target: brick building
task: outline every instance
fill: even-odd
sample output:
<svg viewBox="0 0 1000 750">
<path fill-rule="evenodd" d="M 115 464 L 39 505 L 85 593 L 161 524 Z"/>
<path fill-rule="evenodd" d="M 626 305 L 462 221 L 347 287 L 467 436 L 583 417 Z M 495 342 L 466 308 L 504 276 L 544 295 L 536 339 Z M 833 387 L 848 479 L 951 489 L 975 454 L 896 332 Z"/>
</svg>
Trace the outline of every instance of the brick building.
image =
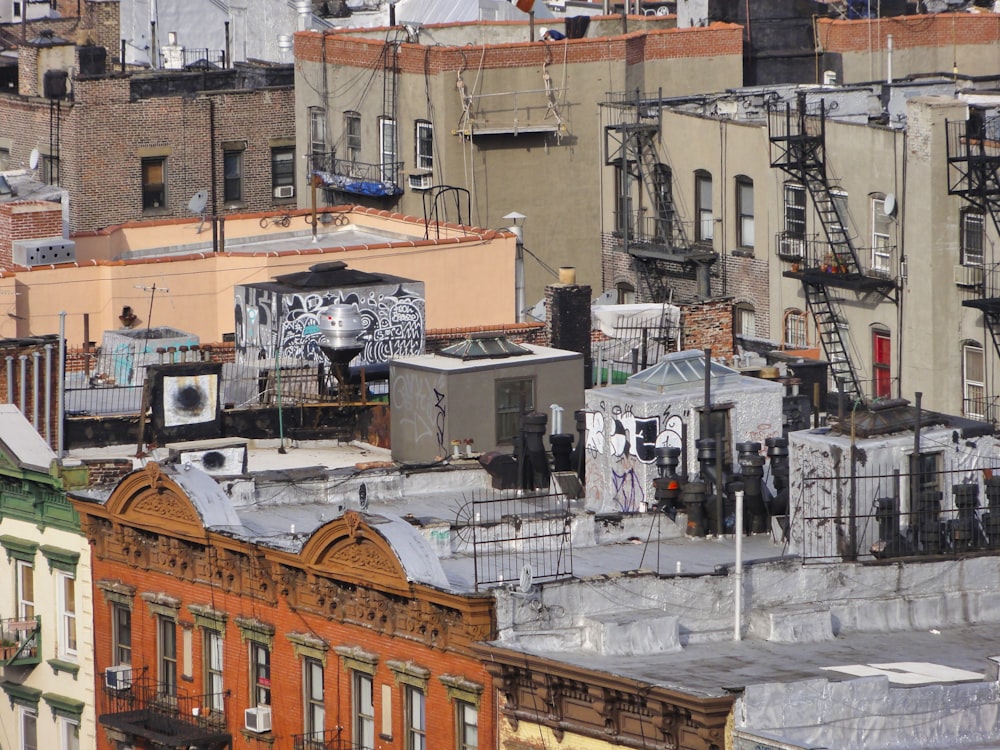
<svg viewBox="0 0 1000 750">
<path fill-rule="evenodd" d="M 99 689 L 97 716 L 102 727 L 97 746 L 182 747 L 271 746 L 274 750 L 311 747 L 457 748 L 494 747 L 491 679 L 469 646 L 494 634 L 493 600 L 489 594 L 460 593 L 449 583 L 436 556 L 415 528 L 402 519 L 346 511 L 324 504 L 303 504 L 295 485 L 270 485 L 293 504 L 264 509 L 229 496 L 213 478 L 192 467 L 150 464 L 124 478 L 111 492 L 72 492 L 71 499 L 93 548 L 94 626 Z M 157 725 L 158 718 L 170 721 L 169 734 Z M 293 507 L 294 523 L 285 515 Z"/>
</svg>

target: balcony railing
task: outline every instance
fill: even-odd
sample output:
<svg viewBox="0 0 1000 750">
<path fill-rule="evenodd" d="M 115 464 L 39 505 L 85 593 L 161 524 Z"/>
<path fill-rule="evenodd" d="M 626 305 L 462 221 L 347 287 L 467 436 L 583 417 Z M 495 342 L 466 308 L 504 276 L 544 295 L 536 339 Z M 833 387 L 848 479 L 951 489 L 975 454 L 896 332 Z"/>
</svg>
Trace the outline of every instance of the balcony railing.
<svg viewBox="0 0 1000 750">
<path fill-rule="evenodd" d="M 41 637 L 41 619 L 39 615 L 33 618 L 9 618 L 0 620 L 0 664 L 8 666 L 17 666 L 37 664 L 41 659 L 40 651 Z"/>
<path fill-rule="evenodd" d="M 310 158 L 311 170 L 320 180 L 324 187 L 341 192 L 380 197 L 396 196 L 404 193 L 401 184 L 403 161 L 388 161 L 373 163 L 336 158 L 334 153 L 311 153 Z"/>
<path fill-rule="evenodd" d="M 229 737 L 227 721 L 230 692 L 192 695 L 172 683 L 157 682 L 140 673 L 138 677 L 116 683 L 119 687 L 111 687 L 106 680 L 102 682 L 103 689 L 100 697 L 99 718 L 101 724 L 135 738 L 143 738 L 154 744 L 159 744 L 167 747 L 194 746 Z"/>
</svg>

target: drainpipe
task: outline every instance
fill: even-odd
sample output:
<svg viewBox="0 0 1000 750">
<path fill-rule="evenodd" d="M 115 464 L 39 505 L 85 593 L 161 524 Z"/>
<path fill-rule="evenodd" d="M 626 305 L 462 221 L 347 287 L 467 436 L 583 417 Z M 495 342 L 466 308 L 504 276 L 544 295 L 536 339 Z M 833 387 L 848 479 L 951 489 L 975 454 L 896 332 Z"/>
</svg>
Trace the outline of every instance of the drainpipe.
<svg viewBox="0 0 1000 750">
<path fill-rule="evenodd" d="M 39 415 L 40 366 L 41 352 L 36 350 L 32 352 L 33 379 L 32 418 L 32 423 L 36 431 L 40 432 L 38 419 Z"/>
<path fill-rule="evenodd" d="M 734 641 L 741 641 L 742 621 L 743 556 L 743 530 L 744 490 L 736 490 L 735 495 L 735 564 L 734 587 Z"/>
<path fill-rule="evenodd" d="M 52 380 L 52 345 L 48 343 L 44 345 L 45 353 L 45 440 L 51 447 L 51 420 L 52 390 L 51 386 Z"/>
<path fill-rule="evenodd" d="M 22 413 L 26 416 L 27 404 L 27 369 L 26 371 L 28 355 L 22 354 L 18 356 L 20 365 L 20 402 L 19 407 Z"/>
<path fill-rule="evenodd" d="M 59 328 L 58 391 L 57 432 L 58 437 L 56 455 L 60 458 L 64 457 L 64 412 L 65 406 L 64 402 L 65 386 L 65 356 L 66 352 L 65 331 L 66 311 L 59 312 L 60 319 Z"/>
<path fill-rule="evenodd" d="M 887 37 L 887 83 L 891 84 L 893 81 L 892 65 L 893 45 L 893 37 L 890 33 Z"/>
</svg>

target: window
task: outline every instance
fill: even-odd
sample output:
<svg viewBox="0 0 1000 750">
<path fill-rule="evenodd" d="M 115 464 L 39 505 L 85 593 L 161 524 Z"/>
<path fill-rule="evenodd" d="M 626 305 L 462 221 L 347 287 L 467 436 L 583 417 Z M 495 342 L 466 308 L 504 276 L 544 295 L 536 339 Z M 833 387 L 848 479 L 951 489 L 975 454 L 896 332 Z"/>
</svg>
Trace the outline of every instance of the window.
<svg viewBox="0 0 1000 750">
<path fill-rule="evenodd" d="M 55 185 L 59 185 L 59 161 L 58 156 L 46 154 L 42 154 L 40 158 L 40 180 L 46 184 Z"/>
<path fill-rule="evenodd" d="M 79 735 L 79 721 L 68 719 L 64 717 L 59 717 L 60 750 L 80 750 Z"/>
<path fill-rule="evenodd" d="M 22 3 L 18 0 L 14 0 L 12 7 L 13 19 L 20 19 L 22 14 Z"/>
<path fill-rule="evenodd" d="M 712 192 L 712 177 L 706 172 L 699 171 L 695 173 L 695 195 L 697 222 L 695 240 L 703 242 L 711 242 L 714 237 L 714 218 L 712 206 L 713 197 Z"/>
<path fill-rule="evenodd" d="M 60 656 L 75 659 L 77 655 L 77 625 L 75 591 L 75 577 L 71 574 L 64 572 L 58 572 L 57 577 L 59 631 L 58 636 L 58 646 Z"/>
<path fill-rule="evenodd" d="M 213 629 L 203 628 L 205 653 L 204 657 L 205 692 L 208 696 L 210 708 L 214 711 L 223 712 L 224 687 L 223 672 L 223 634 Z"/>
<path fill-rule="evenodd" d="M 733 308 L 733 327 L 735 335 L 752 336 L 756 336 L 755 311 L 754 305 L 745 302 L 737 303 Z"/>
<path fill-rule="evenodd" d="M 805 258 L 806 221 L 806 192 L 804 186 L 790 183 L 784 185 L 784 232 L 779 249 L 779 255 Z"/>
<path fill-rule="evenodd" d="M 892 383 L 891 378 L 891 340 L 890 333 L 883 329 L 873 329 L 873 355 L 872 359 L 873 373 L 873 397 L 878 398 L 891 398 Z"/>
<path fill-rule="evenodd" d="M 19 559 L 16 566 L 17 572 L 17 585 L 18 615 L 22 620 L 33 619 L 35 615 L 34 596 L 34 570 L 32 564 Z"/>
<path fill-rule="evenodd" d="M 615 231 L 622 236 L 634 237 L 636 233 L 635 221 L 636 217 L 632 210 L 633 192 L 635 185 L 634 177 L 629 170 L 623 170 L 620 163 L 616 163 L 614 167 L 615 181 Z"/>
<path fill-rule="evenodd" d="M 312 170 L 328 168 L 325 162 L 326 156 L 326 112 L 320 107 L 309 107 L 309 130 L 310 154 Z"/>
<path fill-rule="evenodd" d="M 303 662 L 305 719 L 304 731 L 308 734 L 320 734 L 324 731 L 325 721 L 324 694 L 324 680 L 323 665 L 318 659 L 306 658 Z"/>
<path fill-rule="evenodd" d="M 347 159 L 352 163 L 359 161 L 361 158 L 362 143 L 361 138 L 361 115 L 357 112 L 349 111 L 344 113 L 344 128 Z"/>
<path fill-rule="evenodd" d="M 753 182 L 748 178 L 739 176 L 736 180 L 736 196 L 738 221 L 737 230 L 737 243 L 740 248 L 752 249 L 755 243 L 754 230 L 754 199 Z"/>
<path fill-rule="evenodd" d="M 976 343 L 968 343 L 963 346 L 963 399 L 965 416 L 975 419 L 985 419 L 987 415 L 985 381 L 985 360 L 983 347 Z"/>
<path fill-rule="evenodd" d="M 891 225 L 890 216 L 886 213 L 885 198 L 872 198 L 872 246 L 871 269 L 881 274 L 889 274 L 891 270 Z"/>
<path fill-rule="evenodd" d="M 424 691 L 412 685 L 405 685 L 405 701 L 406 750 L 426 750 L 426 732 L 425 699 Z"/>
<path fill-rule="evenodd" d="M 21 739 L 20 750 L 38 750 L 37 735 L 37 711 L 26 707 L 21 706 L 20 711 Z"/>
<path fill-rule="evenodd" d="M 519 379 L 500 380 L 496 382 L 496 434 L 498 443 L 511 443 L 518 434 L 520 425 L 519 414 L 534 411 L 534 379 Z"/>
<path fill-rule="evenodd" d="M 257 642 L 250 642 L 251 684 L 251 706 L 271 705 L 270 652 L 267 645 Z"/>
<path fill-rule="evenodd" d="M 225 203 L 241 202 L 243 198 L 243 150 L 229 150 L 223 152 L 224 170 L 224 199 Z"/>
<path fill-rule="evenodd" d="M 354 743 L 358 750 L 374 750 L 375 726 L 373 691 L 373 679 L 371 675 L 355 671 L 353 675 L 353 703 L 354 725 L 353 729 Z"/>
<path fill-rule="evenodd" d="M 158 676 L 160 684 L 159 691 L 160 695 L 172 697 L 176 696 L 177 682 L 177 651 L 176 620 L 160 615 L 157 619 L 159 641 L 158 645 L 159 653 L 159 669 Z"/>
<path fill-rule="evenodd" d="M 430 122 L 422 121 L 417 121 L 415 137 L 416 143 L 416 168 L 430 170 L 433 168 L 433 127 Z"/>
<path fill-rule="evenodd" d="M 4 148 L 0 147 L 0 171 L 3 171 L 9 168 L 10 160 L 10 152 L 9 148 Z"/>
<path fill-rule="evenodd" d="M 396 124 L 394 119 L 386 117 L 379 117 L 380 158 L 381 176 L 383 182 L 396 183 L 396 162 L 397 158 L 396 141 Z"/>
<path fill-rule="evenodd" d="M 478 711 L 475 705 L 459 700 L 456 704 L 456 724 L 458 732 L 457 750 L 478 750 Z"/>
<path fill-rule="evenodd" d="M 294 147 L 279 147 L 271 149 L 271 162 L 272 188 L 275 192 L 279 188 L 293 186 L 295 177 L 294 169 L 295 163 L 295 151 Z"/>
<path fill-rule="evenodd" d="M 984 262 L 984 240 L 985 232 L 984 215 L 980 212 L 973 210 L 962 211 L 961 220 L 961 264 L 971 266 L 982 266 Z"/>
<path fill-rule="evenodd" d="M 848 230 L 849 222 L 848 193 L 842 190 L 831 190 L 830 193 L 833 207 L 835 210 L 835 216 L 832 220 L 832 226 L 828 228 L 831 232 L 838 233 L 847 234 Z"/>
<path fill-rule="evenodd" d="M 791 309 L 785 312 L 783 319 L 783 340 L 785 348 L 796 350 L 808 348 L 807 314 L 799 310 Z"/>
<path fill-rule="evenodd" d="M 142 192 L 143 210 L 152 210 L 166 207 L 166 157 L 161 157 L 143 159 L 141 164 L 142 176 Z"/>
<path fill-rule="evenodd" d="M 628 282 L 618 282 L 615 287 L 617 298 L 617 304 L 634 304 L 636 301 L 636 291 L 634 285 Z"/>
<path fill-rule="evenodd" d="M 120 604 L 114 604 L 112 608 L 113 648 L 113 661 L 115 665 L 130 665 L 132 661 L 132 612 L 130 607 Z"/>
</svg>

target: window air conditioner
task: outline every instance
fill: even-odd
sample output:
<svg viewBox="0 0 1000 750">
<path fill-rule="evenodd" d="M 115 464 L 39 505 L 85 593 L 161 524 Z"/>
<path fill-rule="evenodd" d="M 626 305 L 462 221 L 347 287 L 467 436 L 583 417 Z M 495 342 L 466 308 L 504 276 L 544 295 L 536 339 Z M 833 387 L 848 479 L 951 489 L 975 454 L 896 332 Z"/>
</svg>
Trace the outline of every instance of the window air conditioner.
<svg viewBox="0 0 1000 750">
<path fill-rule="evenodd" d="M 119 665 L 106 668 L 105 673 L 105 681 L 107 688 L 114 690 L 124 690 L 131 687 L 132 679 L 132 667 L 129 665 Z"/>
<path fill-rule="evenodd" d="M 295 193 L 295 189 L 293 185 L 286 185 L 282 186 L 275 187 L 273 194 L 275 198 L 281 199 L 294 197 Z"/>
<path fill-rule="evenodd" d="M 983 269 L 981 266 L 961 265 L 955 265 L 953 269 L 953 276 L 954 282 L 957 286 L 972 287 L 980 285 L 983 279 Z"/>
<path fill-rule="evenodd" d="M 429 173 L 424 173 L 410 174 L 408 177 L 408 183 L 411 190 L 427 190 L 433 187 L 433 174 L 428 172 Z"/>
<path fill-rule="evenodd" d="M 252 732 L 259 733 L 269 732 L 271 729 L 271 706 L 258 706 L 254 708 L 249 708 L 245 710 L 245 729 Z"/>
</svg>

